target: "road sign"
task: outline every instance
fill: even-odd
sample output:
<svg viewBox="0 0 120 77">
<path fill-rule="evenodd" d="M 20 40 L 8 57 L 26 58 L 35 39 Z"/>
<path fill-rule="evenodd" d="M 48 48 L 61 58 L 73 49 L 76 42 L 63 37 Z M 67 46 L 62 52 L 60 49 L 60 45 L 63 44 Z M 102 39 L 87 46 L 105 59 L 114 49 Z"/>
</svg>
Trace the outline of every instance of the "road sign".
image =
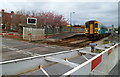
<svg viewBox="0 0 120 77">
<path fill-rule="evenodd" d="M 28 17 L 27 20 L 27 24 L 36 25 L 37 23 L 37 18 L 32 18 Z"/>
</svg>

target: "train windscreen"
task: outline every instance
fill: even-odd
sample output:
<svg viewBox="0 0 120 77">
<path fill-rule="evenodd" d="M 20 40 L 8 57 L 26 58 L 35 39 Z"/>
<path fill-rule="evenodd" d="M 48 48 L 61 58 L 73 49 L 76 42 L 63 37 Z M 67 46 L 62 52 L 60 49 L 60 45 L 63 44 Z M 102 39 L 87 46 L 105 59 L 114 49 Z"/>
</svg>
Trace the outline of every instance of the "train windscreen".
<svg viewBox="0 0 120 77">
<path fill-rule="evenodd" d="M 86 26 L 86 28 L 89 28 L 89 23 L 87 21 Z"/>
<path fill-rule="evenodd" d="M 95 28 L 98 28 L 98 23 L 95 23 Z"/>
</svg>

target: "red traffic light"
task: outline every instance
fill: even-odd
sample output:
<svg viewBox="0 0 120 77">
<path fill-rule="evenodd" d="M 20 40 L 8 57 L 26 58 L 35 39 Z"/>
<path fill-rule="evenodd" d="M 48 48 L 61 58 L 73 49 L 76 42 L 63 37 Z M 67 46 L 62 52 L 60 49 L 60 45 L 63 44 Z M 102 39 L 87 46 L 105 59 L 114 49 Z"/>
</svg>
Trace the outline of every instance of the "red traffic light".
<svg viewBox="0 0 120 77">
<path fill-rule="evenodd" d="M 27 24 L 29 24 L 36 25 L 37 21 L 37 19 L 35 18 L 27 18 Z"/>
</svg>

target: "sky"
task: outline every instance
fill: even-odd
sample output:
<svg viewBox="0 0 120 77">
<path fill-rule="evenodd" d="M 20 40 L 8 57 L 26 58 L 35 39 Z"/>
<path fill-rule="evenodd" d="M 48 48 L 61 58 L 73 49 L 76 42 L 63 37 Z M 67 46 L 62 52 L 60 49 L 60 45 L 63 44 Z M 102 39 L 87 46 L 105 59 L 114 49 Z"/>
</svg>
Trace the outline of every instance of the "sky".
<svg viewBox="0 0 120 77">
<path fill-rule="evenodd" d="M 90 1 L 86 0 L 82 1 L 78 0 L 74 1 L 76 0 L 58 0 L 60 1 L 56 0 L 3 0 L 2 3 L 2 5 L 0 5 L 0 9 L 4 9 L 9 12 L 12 10 L 13 11 L 17 11 L 23 9 L 23 10 L 27 10 L 30 11 L 28 10 L 42 11 L 49 12 L 49 11 L 53 12 L 57 14 L 61 14 L 63 15 L 65 19 L 69 21 L 70 19 L 70 13 L 71 15 L 71 23 L 73 24 L 77 24 L 84 25 L 85 22 L 89 20 L 96 20 L 103 24 L 104 25 L 108 26 L 115 25 L 116 28 L 118 25 L 118 0 L 109 0 L 109 3 L 107 0 L 101 1 L 103 0 L 94 0 Z"/>
</svg>

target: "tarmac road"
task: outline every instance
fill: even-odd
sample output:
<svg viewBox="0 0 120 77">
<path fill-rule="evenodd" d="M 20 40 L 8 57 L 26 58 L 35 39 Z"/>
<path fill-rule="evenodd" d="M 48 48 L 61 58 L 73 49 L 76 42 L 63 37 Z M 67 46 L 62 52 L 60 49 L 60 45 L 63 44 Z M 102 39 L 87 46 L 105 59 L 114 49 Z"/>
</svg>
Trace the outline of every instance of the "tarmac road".
<svg viewBox="0 0 120 77">
<path fill-rule="evenodd" d="M 1 55 L 2 53 L 2 61 L 11 60 L 16 59 L 29 57 L 39 55 L 47 54 L 57 52 L 68 50 L 70 50 L 70 47 L 65 47 L 55 46 L 51 46 L 44 44 L 36 44 L 23 41 L 15 40 L 6 38 L 2 38 L 2 52 L 0 52 Z"/>
</svg>

